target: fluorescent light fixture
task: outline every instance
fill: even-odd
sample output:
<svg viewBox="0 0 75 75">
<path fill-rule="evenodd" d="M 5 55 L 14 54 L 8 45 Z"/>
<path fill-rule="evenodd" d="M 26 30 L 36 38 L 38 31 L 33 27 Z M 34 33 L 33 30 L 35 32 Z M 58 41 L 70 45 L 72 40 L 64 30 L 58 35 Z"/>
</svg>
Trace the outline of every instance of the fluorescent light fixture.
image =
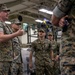
<svg viewBox="0 0 75 75">
<path fill-rule="evenodd" d="M 6 24 L 11 24 L 11 22 L 9 21 L 5 21 Z"/>
<path fill-rule="evenodd" d="M 39 11 L 52 15 L 53 13 L 54 12 L 41 8 L 43 9 L 39 9 Z"/>
<path fill-rule="evenodd" d="M 38 19 L 34 21 L 42 23 L 43 21 Z"/>
</svg>

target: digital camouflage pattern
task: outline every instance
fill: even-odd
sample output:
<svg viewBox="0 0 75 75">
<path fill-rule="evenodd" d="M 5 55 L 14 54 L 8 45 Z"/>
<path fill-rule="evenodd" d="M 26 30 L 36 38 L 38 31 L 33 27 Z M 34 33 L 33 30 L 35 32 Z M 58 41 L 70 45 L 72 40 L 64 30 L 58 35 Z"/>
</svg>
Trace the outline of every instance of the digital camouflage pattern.
<svg viewBox="0 0 75 75">
<path fill-rule="evenodd" d="M 57 54 L 58 56 L 59 54 L 59 50 L 60 44 L 56 42 L 58 41 L 53 40 L 51 41 L 50 41 L 53 49 L 54 55 L 55 58 Z"/>
<path fill-rule="evenodd" d="M 13 62 L 11 68 L 11 75 L 23 75 L 23 65 L 24 64 L 20 63 Z"/>
<path fill-rule="evenodd" d="M 16 38 L 13 38 L 13 44 L 14 56 L 14 62 L 21 63 L 22 63 L 22 59 L 21 50 L 21 46 L 20 39 L 18 37 L 14 37 Z"/>
<path fill-rule="evenodd" d="M 12 48 L 12 40 L 11 40 L 4 42 L 0 42 L 0 75 L 11 75 L 11 65 L 14 57 L 13 56 L 14 54 Z M 4 34 L 11 34 L 10 27 L 4 23 L 0 22 L 0 31 L 4 32 Z"/>
<path fill-rule="evenodd" d="M 12 40 L 11 40 L 4 42 L 0 42 L 0 61 L 12 61 L 13 59 L 13 55 L 12 44 Z M 11 34 L 10 30 L 9 29 L 5 24 L 5 23 L 0 22 L 0 31 L 1 29 L 4 33 L 5 34 Z"/>
<path fill-rule="evenodd" d="M 0 75 L 11 75 L 11 62 L 1 62 L 0 60 Z"/>
<path fill-rule="evenodd" d="M 16 37 L 11 40 L 13 40 L 12 44 L 13 42 L 13 47 L 14 55 L 14 59 L 12 63 L 12 66 L 11 75 L 23 75 L 23 62 L 21 52 L 21 43 L 19 37 Z"/>
<path fill-rule="evenodd" d="M 52 67 L 52 63 L 50 55 L 50 52 L 52 49 L 51 45 L 49 40 L 45 39 L 46 40 L 40 41 L 38 38 L 37 40 L 33 42 L 31 46 L 32 46 L 32 52 L 35 52 L 35 59 L 36 71 L 36 75 L 44 75 L 44 73 L 47 75 L 52 75 L 53 72 Z"/>
<path fill-rule="evenodd" d="M 54 57 L 55 58 L 58 54 L 59 56 L 59 52 L 60 44 L 58 43 L 56 42 L 58 41 L 52 40 L 50 41 L 53 49 Z M 58 75 L 60 73 L 60 69 L 59 60 L 58 61 L 54 61 L 54 67 L 53 65 L 54 75 Z"/>
<path fill-rule="evenodd" d="M 75 75 L 75 0 L 60 0 L 57 6 L 59 10 L 60 9 L 64 14 L 65 12 L 65 15 L 69 15 L 69 16 L 72 20 L 69 25 L 68 28 L 68 30 L 67 31 L 63 33 L 62 38 L 61 46 L 62 44 L 62 46 L 60 54 L 61 58 L 61 75 Z"/>
<path fill-rule="evenodd" d="M 1 48 L 0 53 L 0 61 L 3 61 L 3 63 L 6 62 L 12 61 L 11 62 L 12 65 L 10 66 L 8 65 L 10 65 L 8 62 L 7 64 L 8 67 L 9 66 L 8 68 L 10 68 L 11 67 L 11 71 L 9 75 L 23 75 L 23 69 L 22 60 L 21 51 L 20 42 L 18 37 L 16 37 L 11 40 L 6 42 L 0 43 L 0 50 Z M 6 34 L 12 34 L 13 32 L 9 26 L 4 24 L 5 23 L 0 22 L 0 30 L 4 32 Z M 8 70 L 4 69 L 6 70 L 2 71 L 7 75 L 8 75 L 8 74 L 4 72 Z M 3 66 L 6 66 L 6 63 L 5 65 L 4 63 Z M 6 68 L 7 68 L 7 67 L 4 67 Z M 1 66 L 1 65 L 0 64 L 0 66 Z M 0 71 L 0 73 L 1 73 L 1 72 Z M 3 74 L 2 73 L 2 75 L 3 75 Z"/>
</svg>

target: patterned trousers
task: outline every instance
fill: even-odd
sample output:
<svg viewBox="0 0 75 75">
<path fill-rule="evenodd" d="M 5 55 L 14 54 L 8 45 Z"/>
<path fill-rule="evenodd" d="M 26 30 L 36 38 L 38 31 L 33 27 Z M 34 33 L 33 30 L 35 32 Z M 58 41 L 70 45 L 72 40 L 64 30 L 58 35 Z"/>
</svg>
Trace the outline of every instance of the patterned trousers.
<svg viewBox="0 0 75 75">
<path fill-rule="evenodd" d="M 11 75 L 11 62 L 1 62 L 0 60 L 0 75 Z"/>
<path fill-rule="evenodd" d="M 14 62 L 13 61 L 12 66 L 11 73 L 12 71 L 11 75 L 23 75 L 23 64 L 22 63 L 18 63 Z"/>
</svg>

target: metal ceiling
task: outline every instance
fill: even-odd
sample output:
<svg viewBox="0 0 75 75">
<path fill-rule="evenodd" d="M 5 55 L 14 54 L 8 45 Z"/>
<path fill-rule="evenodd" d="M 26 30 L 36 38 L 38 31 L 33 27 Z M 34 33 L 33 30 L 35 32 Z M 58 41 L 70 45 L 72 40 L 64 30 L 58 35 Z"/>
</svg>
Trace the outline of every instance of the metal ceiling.
<svg viewBox="0 0 75 75">
<path fill-rule="evenodd" d="M 39 12 L 38 9 L 41 8 L 45 8 L 49 10 L 53 10 L 53 9 L 57 3 L 58 0 L 0 0 L 0 4 L 3 3 L 5 3 L 8 7 L 9 9 L 10 7 L 11 13 L 10 11 L 10 16 L 9 16 L 11 20 L 17 18 L 18 15 L 21 15 L 23 18 L 23 22 L 31 23 L 35 23 L 35 19 L 39 19 L 37 18 L 41 19 L 45 19 L 44 18 L 50 19 L 50 16 L 52 16 L 44 13 Z"/>
</svg>

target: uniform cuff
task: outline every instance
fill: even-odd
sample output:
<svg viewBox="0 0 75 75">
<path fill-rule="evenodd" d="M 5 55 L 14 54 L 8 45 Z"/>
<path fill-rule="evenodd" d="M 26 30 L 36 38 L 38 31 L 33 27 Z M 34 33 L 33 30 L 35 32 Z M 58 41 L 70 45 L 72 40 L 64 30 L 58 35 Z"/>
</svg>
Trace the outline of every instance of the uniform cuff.
<svg viewBox="0 0 75 75">
<path fill-rule="evenodd" d="M 64 16 L 66 14 L 63 12 L 56 6 L 54 10 L 53 9 L 53 13 L 56 17 L 60 18 Z"/>
</svg>

